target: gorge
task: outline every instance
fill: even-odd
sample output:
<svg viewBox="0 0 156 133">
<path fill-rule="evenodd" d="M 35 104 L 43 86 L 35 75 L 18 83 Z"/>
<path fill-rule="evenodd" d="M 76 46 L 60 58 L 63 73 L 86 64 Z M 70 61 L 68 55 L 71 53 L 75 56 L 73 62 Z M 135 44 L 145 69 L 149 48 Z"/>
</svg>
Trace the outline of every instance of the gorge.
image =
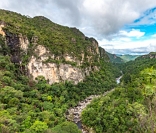
<svg viewBox="0 0 156 133">
<path fill-rule="evenodd" d="M 91 130 L 97 133 L 111 133 L 116 132 L 125 133 L 123 132 L 131 133 L 144 132 L 154 133 L 156 130 L 156 121 L 155 117 L 156 99 L 155 87 L 156 79 L 156 53 L 152 52 L 147 55 L 140 56 L 133 61 L 125 62 L 121 58 L 106 52 L 103 48 L 99 47 L 98 42 L 93 38 L 86 37 L 83 33 L 76 28 L 71 28 L 57 24 L 48 19 L 43 16 L 29 17 L 13 12 L 4 10 L 0 10 L 0 132 L 5 133 L 81 133 L 78 127 L 83 129 L 83 132 L 87 132 L 87 130 Z"/>
</svg>

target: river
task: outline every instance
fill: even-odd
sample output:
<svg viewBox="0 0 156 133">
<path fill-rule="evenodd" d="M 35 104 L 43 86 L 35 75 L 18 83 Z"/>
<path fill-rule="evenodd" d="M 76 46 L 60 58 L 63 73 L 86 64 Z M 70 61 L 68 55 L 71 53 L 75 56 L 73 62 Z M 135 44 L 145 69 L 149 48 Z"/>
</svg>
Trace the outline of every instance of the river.
<svg viewBox="0 0 156 133">
<path fill-rule="evenodd" d="M 116 78 L 116 83 L 119 84 L 122 77 L 123 77 L 123 73 L 124 72 L 120 71 L 121 75 L 120 77 Z"/>
<path fill-rule="evenodd" d="M 69 109 L 68 110 L 66 114 L 66 119 L 75 123 L 82 132 L 83 133 L 88 133 L 88 131 L 84 129 L 84 128 L 81 122 L 81 115 L 82 111 L 86 108 L 88 104 L 90 104 L 93 99 L 96 98 L 101 97 L 99 96 L 104 96 L 113 91 L 115 90 L 113 89 L 111 90 L 106 92 L 102 95 L 92 95 L 88 97 L 82 101 L 79 102 L 77 106 L 74 107 Z M 121 77 L 122 79 L 122 74 L 120 77 L 116 78 L 116 81 L 118 85 L 120 82 Z"/>
<path fill-rule="evenodd" d="M 115 90 L 113 89 L 111 90 L 106 92 L 102 95 L 92 95 L 88 97 L 82 101 L 79 102 L 78 105 L 72 108 L 68 109 L 66 116 L 67 120 L 72 121 L 77 125 L 80 130 L 81 128 L 82 133 L 87 133 L 89 132 L 85 130 L 81 122 L 81 115 L 82 111 L 86 108 L 87 105 L 91 103 L 91 101 L 95 98 L 97 98 L 101 96 L 104 96 L 113 91 Z"/>
</svg>

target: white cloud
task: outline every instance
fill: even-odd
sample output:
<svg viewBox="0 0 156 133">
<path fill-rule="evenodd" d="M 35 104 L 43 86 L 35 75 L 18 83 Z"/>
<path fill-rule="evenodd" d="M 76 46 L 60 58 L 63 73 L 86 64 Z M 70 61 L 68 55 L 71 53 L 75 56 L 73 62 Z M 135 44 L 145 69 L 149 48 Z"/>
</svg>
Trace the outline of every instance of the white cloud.
<svg viewBox="0 0 156 133">
<path fill-rule="evenodd" d="M 129 31 L 123 31 L 123 30 L 119 32 L 119 35 L 123 36 L 121 35 L 128 37 L 134 37 L 139 38 L 145 35 L 145 32 L 141 32 L 140 30 L 136 29 L 132 29 L 132 30 L 128 32 Z"/>
<path fill-rule="evenodd" d="M 154 10 L 149 9 L 149 11 L 148 9 L 145 13 L 144 12 L 140 18 L 140 19 L 137 20 L 139 21 L 130 25 L 136 26 L 134 25 L 149 25 L 150 24 L 151 25 L 156 23 L 156 9 Z"/>
<path fill-rule="evenodd" d="M 97 35 L 95 36 L 108 36 L 112 34 L 117 33 L 120 29 L 122 27 L 126 24 L 130 24 L 131 23 L 136 19 L 140 17 L 143 13 L 145 11 L 156 6 L 156 1 L 154 0 L 143 0 L 145 1 L 139 0 L 97 0 L 65 0 L 67 1 L 61 0 L 28 0 L 27 1 L 21 0 L 4 0 L 6 1 L 0 3 L 0 8 L 4 8 L 10 10 L 16 11 L 26 15 L 32 16 L 37 15 L 43 15 L 50 18 L 52 21 L 65 25 L 71 26 L 75 26 L 80 28 L 82 27 L 86 27 L 85 33 L 87 33 L 87 28 L 93 28 Z"/>
<path fill-rule="evenodd" d="M 132 40 L 126 41 L 128 40 L 124 41 L 124 40 L 120 38 L 116 38 L 112 40 L 108 40 L 104 39 L 100 41 L 100 40 L 98 41 L 101 46 L 106 50 L 112 53 L 125 54 L 126 52 L 133 53 L 140 53 L 138 54 L 148 53 L 152 51 L 152 52 L 156 52 L 156 38 L 151 37 L 153 36 L 149 37 L 149 38 L 145 40 L 146 39 L 134 41 Z"/>
<path fill-rule="evenodd" d="M 155 38 L 156 36 L 156 34 L 154 34 L 151 36 Z"/>
<path fill-rule="evenodd" d="M 111 46 L 115 49 L 139 48 L 144 49 L 141 47 L 146 47 L 150 44 L 155 46 L 156 41 L 154 37 L 156 36 L 154 34 L 150 40 L 137 40 L 144 37 L 145 33 L 139 30 L 134 29 L 128 32 L 126 29 L 120 30 L 126 25 L 133 24 L 134 20 L 138 19 L 138 18 L 142 17 L 139 22 L 135 24 L 152 24 L 156 22 L 155 18 L 156 11 L 148 13 L 147 11 L 144 15 L 144 12 L 156 6 L 156 0 L 97 0 L 58 0 L 6 0 L 0 3 L 0 8 L 10 10 L 21 13 L 21 14 L 28 15 L 32 17 L 37 15 L 41 15 L 47 17 L 53 21 L 60 24 L 69 26 L 73 26 L 78 28 L 82 30 L 86 35 L 92 36 L 99 40 L 99 44 L 102 46 Z M 137 41 L 135 41 L 131 38 L 136 38 Z"/>
</svg>

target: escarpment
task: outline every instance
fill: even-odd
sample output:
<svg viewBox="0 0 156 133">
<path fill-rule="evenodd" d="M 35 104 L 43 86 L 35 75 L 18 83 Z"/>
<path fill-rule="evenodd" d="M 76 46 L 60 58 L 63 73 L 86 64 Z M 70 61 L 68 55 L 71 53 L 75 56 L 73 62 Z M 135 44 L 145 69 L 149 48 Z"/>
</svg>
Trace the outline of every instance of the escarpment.
<svg viewBox="0 0 156 133">
<path fill-rule="evenodd" d="M 25 16 L 19 15 L 15 13 L 15 18 L 11 21 L 6 18 L 12 16 L 10 12 L 5 15 L 6 11 L 1 11 L 1 16 L 4 12 L 5 18 L 1 17 L 0 20 L 1 21 L 0 26 L 0 33 L 3 37 L 5 41 L 5 44 L 8 49 L 9 53 L 4 53 L 10 56 L 12 62 L 21 65 L 19 66 L 24 66 L 27 75 L 35 80 L 38 76 L 42 76 L 51 84 L 61 82 L 70 81 L 76 84 L 79 82 L 84 80 L 86 76 L 92 72 L 100 70 L 100 59 L 105 58 L 107 59 L 105 52 L 102 48 L 99 49 L 98 43 L 95 39 L 91 38 L 85 37 L 85 35 L 75 28 L 70 28 L 58 25 L 45 18 L 41 16 L 32 18 L 28 18 Z M 15 22 L 20 21 L 20 25 Z M 13 20 L 16 19 L 16 21 Z"/>
<path fill-rule="evenodd" d="M 38 56 L 39 57 L 32 56 L 28 64 L 29 75 L 31 75 L 32 76 L 34 80 L 39 76 L 44 76 L 46 80 L 48 80 L 50 84 L 57 82 L 60 82 L 68 80 L 68 81 L 72 81 L 76 84 L 81 81 L 85 78 L 85 76 L 83 72 L 80 68 L 70 65 L 72 64 L 60 63 L 55 63 L 55 61 L 59 61 L 60 58 L 59 57 L 55 57 L 55 55 L 50 54 L 50 52 L 44 47 L 40 45 L 39 44 L 35 50 L 35 52 Z M 64 59 L 66 61 L 77 62 L 71 56 L 66 55 Z M 52 62 L 50 62 L 50 59 L 54 61 Z M 79 64 L 79 61 L 78 62 Z"/>
</svg>

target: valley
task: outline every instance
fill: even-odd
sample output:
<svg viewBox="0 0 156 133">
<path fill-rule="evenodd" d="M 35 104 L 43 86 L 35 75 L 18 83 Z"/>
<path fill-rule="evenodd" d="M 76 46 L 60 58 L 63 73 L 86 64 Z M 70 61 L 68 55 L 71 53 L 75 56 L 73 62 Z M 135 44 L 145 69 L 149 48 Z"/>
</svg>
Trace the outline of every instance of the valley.
<svg viewBox="0 0 156 133">
<path fill-rule="evenodd" d="M 156 132 L 156 86 L 156 53 L 152 52 L 146 55 L 122 57 L 114 54 L 110 54 L 102 48 L 94 38 L 90 38 L 86 36 L 78 29 L 59 25 L 42 16 L 30 17 L 13 12 L 1 9 L 0 12 L 0 133 L 79 133 L 83 132 L 96 133 L 113 133 L 117 132 L 124 133 L 152 133 Z"/>
</svg>

